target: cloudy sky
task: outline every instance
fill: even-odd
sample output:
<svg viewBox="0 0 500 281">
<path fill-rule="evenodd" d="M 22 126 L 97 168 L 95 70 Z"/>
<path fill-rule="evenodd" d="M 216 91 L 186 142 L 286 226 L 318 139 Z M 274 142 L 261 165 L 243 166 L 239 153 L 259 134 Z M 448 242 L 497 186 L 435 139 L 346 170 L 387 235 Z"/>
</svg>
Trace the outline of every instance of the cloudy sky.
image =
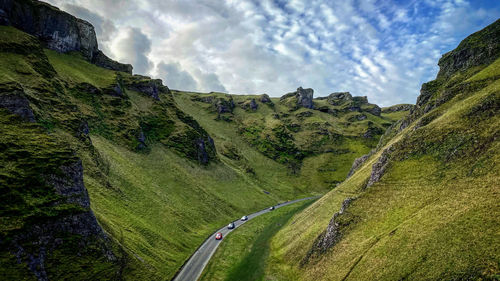
<svg viewBox="0 0 500 281">
<path fill-rule="evenodd" d="M 52 4 L 92 23 L 95 27 L 101 49 L 109 56 L 119 61 L 133 64 L 135 73 L 161 78 L 169 88 L 204 92 L 218 91 L 240 94 L 257 94 L 266 93 L 272 96 L 280 96 L 301 86 L 313 88 L 316 96 L 324 96 L 336 91 L 348 91 L 355 95 L 367 95 L 370 101 L 384 106 L 399 103 L 415 103 L 421 84 L 434 78 L 438 70 L 437 62 L 442 54 L 454 48 L 463 38 L 500 18 L 500 1 L 488 0 L 414 0 L 410 1 L 370 0 L 290 0 L 47 0 Z"/>
</svg>

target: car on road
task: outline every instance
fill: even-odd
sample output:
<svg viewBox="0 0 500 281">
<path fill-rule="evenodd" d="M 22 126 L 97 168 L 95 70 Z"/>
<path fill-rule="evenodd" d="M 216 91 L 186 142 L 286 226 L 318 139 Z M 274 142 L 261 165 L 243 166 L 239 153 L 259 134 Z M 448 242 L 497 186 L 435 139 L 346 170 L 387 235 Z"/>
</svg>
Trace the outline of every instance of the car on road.
<svg viewBox="0 0 500 281">
<path fill-rule="evenodd" d="M 235 226 L 234 222 L 232 222 L 226 227 L 229 229 L 234 229 L 235 227 Z"/>
<path fill-rule="evenodd" d="M 268 209 L 271 211 L 275 209 L 275 208 L 276 207 L 272 206 Z"/>
<path fill-rule="evenodd" d="M 215 239 L 218 240 L 222 240 L 222 236 L 223 238 L 222 233 L 218 232 L 215 236 Z"/>
<path fill-rule="evenodd" d="M 245 221 L 249 219 L 248 218 L 246 215 L 242 217 L 241 220 L 241 221 Z"/>
</svg>

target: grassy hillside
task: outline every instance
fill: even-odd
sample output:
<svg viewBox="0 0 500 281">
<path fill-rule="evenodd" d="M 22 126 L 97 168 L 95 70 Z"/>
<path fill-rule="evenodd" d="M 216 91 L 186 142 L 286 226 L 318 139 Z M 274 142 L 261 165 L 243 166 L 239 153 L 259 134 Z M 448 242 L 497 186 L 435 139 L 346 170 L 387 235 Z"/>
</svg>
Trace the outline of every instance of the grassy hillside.
<svg viewBox="0 0 500 281">
<path fill-rule="evenodd" d="M 257 175 L 267 172 L 279 163 L 282 180 L 295 182 L 304 188 L 322 192 L 332 188 L 345 179 L 353 160 L 374 148 L 385 129 L 398 119 L 408 114 L 409 110 L 405 110 L 381 115 L 371 112 L 376 105 L 372 105 L 363 100 L 357 104 L 355 99 L 360 97 L 354 97 L 352 102 L 348 101 L 334 105 L 324 98 L 313 99 L 314 109 L 296 106 L 294 101 L 289 98 L 270 98 L 265 95 L 230 95 L 219 93 L 211 93 L 205 94 L 173 91 L 174 98 L 181 109 L 191 115 L 214 137 L 217 149 L 229 161 L 244 168 L 247 164 L 272 163 L 262 157 L 274 160 L 272 166 L 265 165 L 253 168 Z M 242 157 L 235 156 L 230 152 L 235 148 L 240 149 Z"/>
<path fill-rule="evenodd" d="M 266 278 L 273 280 L 494 280 L 500 279 L 500 184 L 500 143 L 498 139 L 500 135 L 500 94 L 499 41 L 500 21 L 464 40 L 456 50 L 445 55 L 439 64 L 442 70 L 435 81 L 424 84 L 416 108 L 410 116 L 391 127 L 380 142 L 379 147 L 351 177 L 308 208 L 295 216 L 272 240 L 270 261 L 267 265 Z M 328 248 L 317 242 L 333 232 L 335 238 Z M 356 199 L 331 221 L 333 214 L 339 211 L 343 202 L 348 197 Z"/>
<path fill-rule="evenodd" d="M 288 171 L 284 165 L 270 159 L 246 145 L 232 140 L 233 131 L 225 135 L 210 136 L 200 124 L 179 109 L 168 88 L 149 78 L 100 68 L 84 60 L 80 53 L 62 54 L 42 48 L 37 39 L 14 28 L 0 26 L 0 84 L 2 95 L 8 95 L 17 89 L 22 97 L 26 98 L 26 109 L 32 112 L 33 123 L 8 121 L 15 117 L 7 110 L 1 110 L 2 149 L 10 151 L 15 140 L 11 139 L 13 132 L 24 132 L 17 136 L 23 149 L 17 150 L 25 165 L 2 153 L 0 165 L 8 168 L 8 186 L 25 187 L 24 174 L 40 179 L 52 160 L 56 168 L 67 159 L 81 159 L 84 167 L 83 179 L 90 197 L 91 207 L 100 224 L 110 238 L 116 259 L 100 260 L 90 252 L 82 252 L 82 268 L 45 263 L 50 278 L 76 278 L 93 279 L 92 275 L 83 274 L 85 266 L 90 266 L 97 271 L 84 271 L 90 274 L 101 272 L 100 279 L 123 277 L 127 279 L 169 279 L 203 240 L 215 229 L 232 219 L 283 200 L 305 196 L 320 190 L 287 178 Z M 22 212 L 2 213 L 2 230 L 6 236 L 13 235 L 13 230 L 24 232 L 23 220 L 39 213 L 53 215 L 72 208 L 53 207 L 53 189 L 33 180 L 34 186 L 51 196 L 44 197 L 42 193 L 20 193 L 21 200 L 8 206 L 11 210 L 23 208 Z M 25 261 L 18 263 L 12 249 L 2 247 L 2 263 L 13 265 L 3 268 L 11 274 L 20 273 L 15 279 L 29 279 L 32 275 Z M 69 244 L 62 245 L 57 259 L 68 261 L 75 260 Z M 56 255 L 56 249 L 48 249 L 48 256 Z M 57 155 L 66 157 L 59 162 Z M 221 133 L 227 128 L 220 126 Z"/>
</svg>

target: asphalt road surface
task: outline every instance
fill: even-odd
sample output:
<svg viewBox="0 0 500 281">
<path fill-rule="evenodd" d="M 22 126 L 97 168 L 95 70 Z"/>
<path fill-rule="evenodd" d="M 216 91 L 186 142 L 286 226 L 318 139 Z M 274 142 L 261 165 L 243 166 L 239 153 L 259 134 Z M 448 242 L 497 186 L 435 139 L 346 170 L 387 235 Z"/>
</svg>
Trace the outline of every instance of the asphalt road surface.
<svg viewBox="0 0 500 281">
<path fill-rule="evenodd" d="M 184 265 L 178 273 L 174 278 L 173 281 L 195 281 L 198 279 L 219 245 L 225 238 L 227 234 L 234 230 L 234 229 L 228 229 L 227 225 L 222 228 L 218 230 L 206 240 L 190 258 Z M 288 205 L 298 202 L 311 199 L 318 198 L 316 197 L 309 197 L 295 200 L 280 204 L 281 205 L 275 205 L 275 208 L 279 208 Z M 269 208 L 257 212 L 249 215 L 248 216 L 248 221 L 256 217 L 265 213 L 270 212 Z M 215 240 L 215 235 L 217 232 L 221 232 L 223 236 L 223 240 Z M 234 222 L 235 224 L 235 229 L 240 226 L 246 222 L 244 221 L 238 220 Z"/>
</svg>

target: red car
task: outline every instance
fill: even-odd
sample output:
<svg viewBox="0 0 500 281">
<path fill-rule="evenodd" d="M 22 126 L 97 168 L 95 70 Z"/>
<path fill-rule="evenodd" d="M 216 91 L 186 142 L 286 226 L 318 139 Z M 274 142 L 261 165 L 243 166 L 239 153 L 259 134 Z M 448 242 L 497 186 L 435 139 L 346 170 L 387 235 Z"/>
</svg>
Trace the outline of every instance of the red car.
<svg viewBox="0 0 500 281">
<path fill-rule="evenodd" d="M 222 240 L 222 236 L 223 238 L 222 233 L 221 234 L 220 232 L 216 234 L 215 237 L 216 240 Z"/>
</svg>

